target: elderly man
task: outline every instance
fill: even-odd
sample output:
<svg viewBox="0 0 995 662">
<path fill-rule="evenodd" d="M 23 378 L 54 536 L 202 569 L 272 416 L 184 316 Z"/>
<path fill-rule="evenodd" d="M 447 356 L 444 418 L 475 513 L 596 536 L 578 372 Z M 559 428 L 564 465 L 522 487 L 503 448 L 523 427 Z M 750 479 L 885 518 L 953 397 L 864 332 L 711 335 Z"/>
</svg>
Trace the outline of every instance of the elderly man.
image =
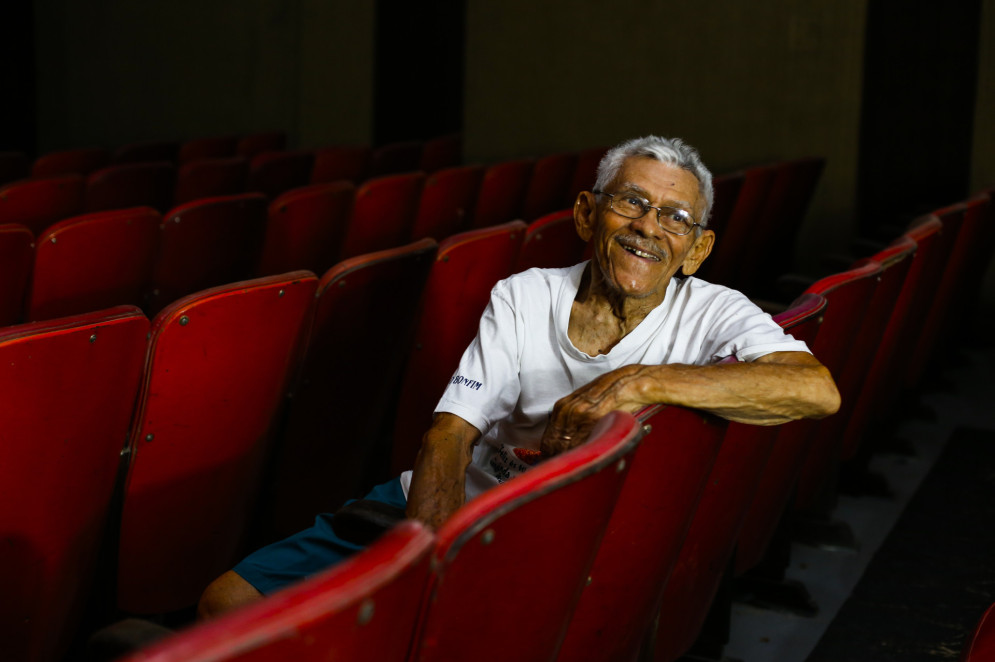
<svg viewBox="0 0 995 662">
<path fill-rule="evenodd" d="M 694 149 L 679 140 L 650 136 L 625 142 L 609 151 L 600 163 L 595 190 L 579 194 L 573 210 L 579 236 L 593 244 L 593 260 L 567 269 L 533 269 L 496 284 L 477 336 L 465 352 L 456 375 L 443 394 L 412 471 L 376 489 L 366 498 L 406 509 L 406 515 L 437 528 L 469 498 L 526 470 L 538 460 L 581 444 L 596 421 L 612 410 L 635 411 L 650 403 L 671 404 L 706 410 L 734 421 L 770 425 L 804 417 L 822 417 L 837 411 L 840 398 L 830 375 L 801 342 L 790 337 L 741 293 L 690 277 L 711 251 L 715 234 L 705 228 L 713 197 L 711 176 Z M 201 600 L 200 614 L 209 616 L 250 601 L 330 565 L 360 547 L 337 536 L 329 516 L 322 515 L 311 529 L 257 552 L 210 585 Z M 738 362 L 718 363 L 730 355 Z"/>
</svg>

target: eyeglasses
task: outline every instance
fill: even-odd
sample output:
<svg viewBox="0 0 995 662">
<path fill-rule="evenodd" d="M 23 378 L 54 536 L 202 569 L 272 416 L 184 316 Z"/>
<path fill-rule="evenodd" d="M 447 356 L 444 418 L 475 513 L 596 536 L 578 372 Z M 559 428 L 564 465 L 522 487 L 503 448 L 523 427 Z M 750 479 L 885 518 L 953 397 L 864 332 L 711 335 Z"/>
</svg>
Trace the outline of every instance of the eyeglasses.
<svg viewBox="0 0 995 662">
<path fill-rule="evenodd" d="M 687 235 L 696 227 L 701 227 L 689 212 L 683 209 L 664 206 L 657 207 L 650 205 L 648 201 L 632 191 L 609 193 L 603 191 L 595 190 L 592 192 L 599 195 L 607 195 L 610 199 L 610 209 L 621 216 L 632 219 L 639 219 L 651 210 L 656 210 L 656 220 L 661 229 L 679 236 Z"/>
</svg>

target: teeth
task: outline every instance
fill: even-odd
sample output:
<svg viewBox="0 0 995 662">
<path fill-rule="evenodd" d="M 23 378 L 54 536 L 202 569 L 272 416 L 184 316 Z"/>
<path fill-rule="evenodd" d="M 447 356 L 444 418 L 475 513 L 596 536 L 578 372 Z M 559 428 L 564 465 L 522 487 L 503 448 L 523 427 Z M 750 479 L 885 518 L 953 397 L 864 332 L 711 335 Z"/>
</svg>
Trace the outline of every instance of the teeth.
<svg viewBox="0 0 995 662">
<path fill-rule="evenodd" d="M 625 249 L 639 257 L 647 259 L 651 259 L 656 260 L 656 256 L 653 255 L 632 247 L 627 247 Z"/>
</svg>

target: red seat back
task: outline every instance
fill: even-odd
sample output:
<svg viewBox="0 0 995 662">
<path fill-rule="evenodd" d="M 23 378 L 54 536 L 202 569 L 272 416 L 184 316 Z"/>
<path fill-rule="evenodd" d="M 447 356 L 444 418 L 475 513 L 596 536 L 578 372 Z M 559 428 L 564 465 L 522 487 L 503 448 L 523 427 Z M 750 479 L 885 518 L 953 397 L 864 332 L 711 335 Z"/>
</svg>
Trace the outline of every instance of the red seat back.
<svg viewBox="0 0 995 662">
<path fill-rule="evenodd" d="M 734 211 L 745 177 L 744 172 L 734 172 L 713 178 L 714 200 L 707 227 L 715 232 L 720 246 L 724 243 L 725 232 Z M 714 254 L 703 263 L 695 276 L 713 282 L 711 274 L 711 267 L 716 263 Z"/>
<path fill-rule="evenodd" d="M 249 278 L 258 259 L 266 213 L 266 197 L 256 192 L 238 195 L 204 199 L 178 206 L 164 215 L 161 227 L 160 251 L 153 273 L 153 289 L 148 310 L 155 312 L 176 299 L 202 289 Z"/>
<path fill-rule="evenodd" d="M 575 226 L 572 208 L 548 214 L 530 223 L 527 229 L 525 238 L 515 271 L 519 272 L 534 267 L 552 268 L 573 266 L 583 260 L 587 244 L 578 235 Z"/>
<path fill-rule="evenodd" d="M 734 572 L 738 575 L 755 566 L 763 557 L 784 511 L 796 482 L 798 473 L 807 451 L 812 428 L 819 423 L 809 420 L 800 420 L 778 426 L 774 445 L 768 457 L 738 536 L 735 559 Z M 807 293 L 798 298 L 789 309 L 774 318 L 785 328 L 790 328 L 792 335 L 814 349 L 827 302 L 821 294 Z"/>
<path fill-rule="evenodd" d="M 48 153 L 35 160 L 31 168 L 31 177 L 36 178 L 54 177 L 69 174 L 77 174 L 85 176 L 108 165 L 110 161 L 110 154 L 105 148 L 81 148 Z"/>
<path fill-rule="evenodd" d="M 425 174 L 418 171 L 379 177 L 366 181 L 356 192 L 352 216 L 348 225 L 341 255 L 345 258 L 400 246 L 406 243 L 411 233 L 419 198 L 425 179 Z"/>
<path fill-rule="evenodd" d="M 572 153 L 557 153 L 537 159 L 534 164 L 522 205 L 522 215 L 526 220 L 531 221 L 562 208 L 564 198 L 567 194 L 576 166 L 577 156 Z"/>
<path fill-rule="evenodd" d="M 286 134 L 282 131 L 265 131 L 246 135 L 238 138 L 235 151 L 235 155 L 244 157 L 250 160 L 258 154 L 270 151 L 281 151 L 285 149 L 287 140 Z"/>
<path fill-rule="evenodd" d="M 420 161 L 417 168 L 427 173 L 433 173 L 441 169 L 455 167 L 462 163 L 462 139 L 459 133 L 454 133 L 426 140 L 422 148 Z"/>
<path fill-rule="evenodd" d="M 248 163 L 244 157 L 229 157 L 225 158 L 212 158 L 189 161 L 179 167 L 172 204 L 177 205 L 203 198 L 238 194 L 245 191 L 248 168 Z"/>
<path fill-rule="evenodd" d="M 572 207 L 580 191 L 589 191 L 594 188 L 597 174 L 597 168 L 607 149 L 603 147 L 597 147 L 578 152 L 574 172 L 564 198 L 561 202 L 562 207 Z"/>
<path fill-rule="evenodd" d="M 641 413 L 646 432 L 616 505 L 589 575 L 591 579 L 581 596 L 558 659 L 565 662 L 590 659 L 591 651 L 597 651 L 597 658 L 607 660 L 633 660 L 656 615 L 662 591 L 677 557 L 709 472 L 716 458 L 727 424 L 719 419 L 691 410 L 675 407 L 652 407 Z"/>
<path fill-rule="evenodd" d="M 423 617 L 411 659 L 420 661 L 464 659 L 471 649 L 473 660 L 552 660 L 565 636 L 570 617 L 580 595 L 642 432 L 640 423 L 630 414 L 613 411 L 594 428 L 587 442 L 559 456 L 547 460 L 522 475 L 491 489 L 462 507 L 439 530 Z M 501 645 L 480 645 L 499 641 Z"/>
<path fill-rule="evenodd" d="M 4 541 L 0 548 L 0 646 L 5 660 L 61 660 L 88 604 L 102 538 L 139 381 L 149 325 L 141 311 L 132 307 L 120 307 L 74 317 L 7 328 L 0 331 L 0 398 L 4 402 L 0 412 L 0 484 L 5 496 L 0 518 Z"/>
<path fill-rule="evenodd" d="M 271 151 L 259 153 L 251 159 L 245 188 L 246 192 L 259 192 L 272 199 L 289 190 L 307 185 L 310 179 L 313 156 L 310 151 Z"/>
<path fill-rule="evenodd" d="M 429 554 L 435 539 L 430 532 L 415 522 L 406 520 L 361 553 L 306 581 L 270 596 L 262 602 L 184 632 L 126 658 L 126 662 L 252 662 L 348 660 L 352 662 L 401 662 L 406 659 L 418 613 L 418 602 L 428 577 Z"/>
<path fill-rule="evenodd" d="M 443 169 L 428 175 L 420 197 L 411 236 L 412 240 L 429 237 L 441 240 L 465 229 L 467 224 L 469 214 L 475 205 L 484 171 L 483 166 L 477 165 L 467 165 Z"/>
<path fill-rule="evenodd" d="M 995 605 L 991 605 L 985 612 L 976 626 L 969 641 L 965 645 L 960 656 L 960 662 L 989 662 L 995 658 Z"/>
<path fill-rule="evenodd" d="M 0 224 L 0 327 L 16 324 L 22 320 L 27 288 L 31 273 L 34 257 L 34 237 L 24 225 L 12 224 Z"/>
<path fill-rule="evenodd" d="M 656 659 L 676 659 L 689 650 L 702 629 L 732 555 L 750 505 L 756 493 L 778 432 L 778 427 L 750 425 L 732 422 L 728 425 L 718 456 L 708 475 L 704 490 L 663 596 L 655 647 Z M 795 335 L 797 329 L 804 340 L 812 340 L 824 305 L 822 297 L 808 297 L 774 319 L 786 330 Z"/>
<path fill-rule="evenodd" d="M 533 159 L 524 159 L 501 162 L 490 166 L 486 169 L 470 223 L 470 228 L 483 228 L 510 221 L 520 217 L 525 194 L 530 179 L 533 166 Z"/>
<path fill-rule="evenodd" d="M 161 212 L 167 210 L 172 203 L 175 183 L 175 168 L 171 163 L 163 161 L 131 163 L 110 166 L 92 173 L 86 180 L 84 209 L 88 212 L 144 206 L 149 206 Z"/>
<path fill-rule="evenodd" d="M 320 274 L 336 263 L 340 254 L 355 195 L 355 188 L 349 181 L 310 185 L 290 190 L 277 198 L 268 207 L 262 249 L 256 272 L 260 275 L 276 274 L 297 269 L 306 269 Z"/>
<path fill-rule="evenodd" d="M 337 145 L 316 150 L 309 181 L 313 184 L 318 183 L 326 183 L 344 180 L 359 183 L 365 179 L 371 150 L 367 145 Z"/>
<path fill-rule="evenodd" d="M 856 357 L 853 351 L 860 334 L 881 273 L 881 267 L 874 262 L 840 273 L 831 275 L 819 280 L 807 289 L 807 293 L 822 294 L 828 301 L 822 325 L 812 350 L 816 357 L 828 368 L 839 388 L 842 401 L 841 410 L 834 415 L 843 423 L 856 398 L 853 385 L 844 381 L 848 363 Z M 797 505 L 804 509 L 821 505 L 820 500 L 832 490 L 831 480 L 838 468 L 842 450 L 842 438 L 838 435 L 829 435 L 819 432 L 834 420 L 829 417 L 812 426 L 812 437 L 799 475 Z M 858 362 L 868 357 L 858 357 Z"/>
<path fill-rule="evenodd" d="M 275 536 L 284 537 L 309 526 L 318 512 L 333 512 L 348 498 L 354 498 L 387 479 L 386 455 L 389 449 L 390 417 L 384 413 L 394 411 L 405 359 L 410 347 L 418 305 L 437 250 L 434 240 L 424 239 L 409 245 L 345 260 L 328 271 L 319 283 L 317 308 L 300 384 L 294 395 L 279 450 L 279 465 L 272 504 L 271 528 Z"/>
<path fill-rule="evenodd" d="M 395 174 L 417 171 L 421 160 L 423 142 L 419 141 L 400 141 L 383 145 L 373 150 L 370 155 L 368 177 L 380 177 Z"/>
<path fill-rule="evenodd" d="M 526 227 L 520 220 L 498 226 L 471 231 L 452 236 L 441 243 L 426 286 L 414 338 L 413 348 L 408 359 L 395 421 L 391 473 L 396 474 L 411 468 L 420 445 L 421 435 L 429 428 L 434 407 L 441 395 L 447 382 L 457 368 L 463 352 L 475 336 L 481 315 L 485 310 L 492 288 L 498 281 L 510 275 L 521 247 Z"/>
<path fill-rule="evenodd" d="M 162 613 L 194 605 L 207 583 L 234 565 L 242 553 L 272 435 L 300 354 L 299 347 L 312 313 L 317 279 L 312 273 L 302 271 L 209 289 L 173 303 L 155 318 L 130 444 L 131 456 L 121 519 L 118 576 L 118 607 L 131 613 Z"/>
<path fill-rule="evenodd" d="M 741 289 L 740 271 L 743 258 L 747 249 L 753 246 L 753 236 L 773 181 L 775 173 L 774 165 L 762 165 L 746 169 L 743 173 L 743 179 L 734 203 L 722 228 L 717 230 L 717 235 L 713 252 L 702 266 L 704 277 L 709 281 Z"/>
<path fill-rule="evenodd" d="M 27 308 L 27 320 L 39 320 L 84 313 L 116 305 L 142 305 L 150 284 L 152 269 L 158 246 L 160 214 L 147 206 L 129 209 L 97 212 L 60 221 L 51 227 L 38 238 L 31 290 Z"/>
<path fill-rule="evenodd" d="M 176 163 L 179 146 L 178 141 L 156 141 L 137 142 L 124 145 L 113 152 L 110 162 L 115 165 L 163 161 L 171 163 Z"/>
<path fill-rule="evenodd" d="M 190 162 L 208 159 L 224 159 L 236 156 L 237 137 L 233 136 L 214 136 L 187 140 L 180 145 L 178 155 L 178 164 L 181 166 Z"/>
<path fill-rule="evenodd" d="M 54 178 L 16 181 L 0 188 L 0 223 L 17 223 L 25 226 L 36 236 L 57 221 L 82 213 L 84 204 L 84 193 L 85 181 L 80 175 L 66 175 Z"/>
</svg>

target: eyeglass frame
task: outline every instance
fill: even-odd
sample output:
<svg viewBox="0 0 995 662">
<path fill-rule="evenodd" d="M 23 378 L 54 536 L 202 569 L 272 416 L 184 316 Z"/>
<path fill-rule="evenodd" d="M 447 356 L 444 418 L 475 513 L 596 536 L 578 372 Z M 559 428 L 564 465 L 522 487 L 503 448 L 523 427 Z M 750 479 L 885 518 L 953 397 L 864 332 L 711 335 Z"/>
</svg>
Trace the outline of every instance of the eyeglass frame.
<svg viewBox="0 0 995 662">
<path fill-rule="evenodd" d="M 596 195 L 605 195 L 610 198 L 609 209 L 620 216 L 634 220 L 642 218 L 651 210 L 656 210 L 656 224 L 663 230 L 677 236 L 686 236 L 692 233 L 697 228 L 699 228 L 698 233 L 703 226 L 695 220 L 694 215 L 684 209 L 678 207 L 664 206 L 654 206 L 649 204 L 645 198 L 639 197 L 643 202 L 644 211 L 640 216 L 634 217 L 628 216 L 614 209 L 613 205 L 615 195 L 619 193 L 610 193 L 592 188 L 592 193 Z M 682 211 L 687 214 L 691 218 L 692 222 L 687 232 L 682 233 L 678 233 L 664 226 L 660 221 L 664 209 Z"/>
</svg>

